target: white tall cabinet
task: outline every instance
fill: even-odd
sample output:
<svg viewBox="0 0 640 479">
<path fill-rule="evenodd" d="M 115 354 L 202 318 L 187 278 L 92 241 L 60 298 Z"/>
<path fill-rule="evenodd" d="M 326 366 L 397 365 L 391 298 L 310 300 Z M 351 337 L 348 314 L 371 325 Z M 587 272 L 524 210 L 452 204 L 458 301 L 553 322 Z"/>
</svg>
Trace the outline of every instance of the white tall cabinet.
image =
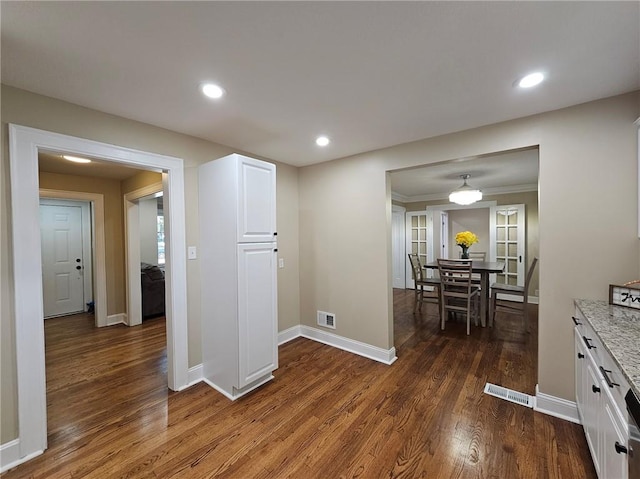
<svg viewBox="0 0 640 479">
<path fill-rule="evenodd" d="M 277 347 L 277 284 L 276 175 L 275 165 L 237 154 L 231 155 L 199 166 L 200 262 L 203 375 L 206 382 L 229 398 L 235 399 L 258 387 L 273 378 L 272 373 L 278 366 Z"/>
</svg>

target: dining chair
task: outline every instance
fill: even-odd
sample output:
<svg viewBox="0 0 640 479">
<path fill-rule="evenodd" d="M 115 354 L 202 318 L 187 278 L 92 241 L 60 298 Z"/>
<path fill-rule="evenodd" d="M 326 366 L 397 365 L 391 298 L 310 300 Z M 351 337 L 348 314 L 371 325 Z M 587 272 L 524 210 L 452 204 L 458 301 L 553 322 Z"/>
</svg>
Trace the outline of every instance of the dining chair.
<svg viewBox="0 0 640 479">
<path fill-rule="evenodd" d="M 417 254 L 409 253 L 408 255 L 412 270 L 413 277 L 415 284 L 415 295 L 414 314 L 417 310 L 421 311 L 422 303 L 425 302 L 429 303 L 440 304 L 440 278 L 426 278 L 424 269 Z M 434 289 L 435 294 L 425 294 L 425 287 L 430 287 Z M 438 308 L 439 312 L 440 314 L 440 308 Z"/>
<path fill-rule="evenodd" d="M 472 260 L 459 260 L 437 259 L 441 283 L 440 292 L 440 307 L 441 329 L 444 330 L 445 326 L 445 319 L 449 313 L 462 313 L 466 314 L 467 322 L 467 335 L 470 335 L 470 323 L 472 315 L 478 326 L 480 289 L 472 283 Z"/>
<path fill-rule="evenodd" d="M 473 251 L 475 252 L 468 251 L 469 259 L 479 261 L 486 261 L 486 257 L 487 253 L 485 252 L 481 252 Z M 477 273 L 473 273 L 472 278 L 472 283 L 481 289 L 481 275 Z"/>
<path fill-rule="evenodd" d="M 503 312 L 522 316 L 523 327 L 525 331 L 529 331 L 528 312 L 528 292 L 532 276 L 538 261 L 535 256 L 527 272 L 524 286 L 510 285 L 499 283 L 493 283 L 491 286 L 491 293 L 489 315 L 489 326 L 492 328 L 496 312 Z M 509 295 L 509 298 L 504 298 L 505 295 Z M 498 295 L 504 295 L 500 299 Z"/>
</svg>

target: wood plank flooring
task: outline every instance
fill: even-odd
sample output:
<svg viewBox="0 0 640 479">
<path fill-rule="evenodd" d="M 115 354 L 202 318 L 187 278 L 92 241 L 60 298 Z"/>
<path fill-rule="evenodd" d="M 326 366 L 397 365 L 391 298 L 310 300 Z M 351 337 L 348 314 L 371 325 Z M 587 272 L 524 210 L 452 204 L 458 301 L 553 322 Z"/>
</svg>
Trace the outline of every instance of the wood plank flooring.
<svg viewBox="0 0 640 479">
<path fill-rule="evenodd" d="M 440 331 L 435 305 L 423 305 L 423 313 L 413 316 L 412 291 L 394 290 L 396 362 L 390 367 L 301 337 L 279 347 L 280 366 L 272 382 L 233 403 L 202 382 L 178 394 L 166 389 L 165 323 L 163 318 L 146 321 L 139 327 L 117 326 L 95 330 L 92 317 L 84 315 L 46 320 L 46 334 L 49 448 L 44 454 L 2 475 L 6 478 L 360 478 L 596 478 L 581 427 L 482 393 L 487 381 L 533 395 L 536 381 L 537 330 L 534 318 L 531 334 L 521 333 L 519 321 L 499 315 L 494 329 L 474 327 L 467 338 L 465 322 L 448 323 L 446 331 Z"/>
</svg>

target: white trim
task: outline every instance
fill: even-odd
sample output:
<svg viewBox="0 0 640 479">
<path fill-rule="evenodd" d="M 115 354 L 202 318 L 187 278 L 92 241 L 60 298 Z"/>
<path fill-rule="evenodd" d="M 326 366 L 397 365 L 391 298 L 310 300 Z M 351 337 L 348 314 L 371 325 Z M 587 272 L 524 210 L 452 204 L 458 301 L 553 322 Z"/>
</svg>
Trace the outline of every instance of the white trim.
<svg viewBox="0 0 640 479">
<path fill-rule="evenodd" d="M 301 337 L 312 340 L 355 354 L 389 365 L 391 365 L 397 359 L 394 346 L 388 350 L 347 338 L 311 327 L 303 325 L 299 325 L 287 329 L 278 333 L 278 345 L 282 345 L 296 338 Z"/>
<path fill-rule="evenodd" d="M 302 336 L 302 332 L 300 324 L 295 326 L 291 327 L 278 333 L 278 346 L 286 343 L 292 340 Z"/>
<path fill-rule="evenodd" d="M 19 439 L 15 439 L 4 444 L 0 445 L 0 473 L 3 473 L 42 454 L 44 450 L 36 451 L 24 457 L 20 457 L 20 443 Z"/>
<path fill-rule="evenodd" d="M 198 383 L 203 381 L 204 377 L 203 376 L 203 367 L 202 363 L 192 367 L 188 369 L 188 383 L 185 389 Z"/>
<path fill-rule="evenodd" d="M 125 257 L 125 263 L 127 314 L 130 320 L 129 326 L 138 325 L 142 323 L 142 302 L 140 282 L 140 243 L 139 220 L 139 205 L 138 200 L 156 193 L 163 191 L 163 187 L 162 182 L 157 182 L 125 194 L 123 199 L 124 215 Z"/>
<path fill-rule="evenodd" d="M 183 160 L 176 158 L 17 125 L 9 124 L 9 149 L 12 232 L 17 391 L 20 459 L 47 448 L 45 356 L 41 271 L 41 255 L 33 253 L 41 251 L 39 225 L 38 149 L 92 157 L 121 164 L 168 172 L 162 176 L 166 178 L 165 214 L 170 218 L 167 246 L 167 289 L 170 293 L 167 303 L 167 351 L 168 387 L 173 390 L 179 390 L 187 384 L 188 370 L 187 302 L 186 283 L 186 247 Z"/>
<path fill-rule="evenodd" d="M 104 195 L 95 193 L 69 191 L 46 189 L 39 189 L 39 194 L 40 198 L 59 198 L 89 201 L 93 204 L 92 213 L 93 243 L 92 247 L 95 282 L 94 286 L 95 292 L 94 303 L 95 301 L 95 323 L 97 327 L 103 327 L 107 325 L 107 297 L 106 274 L 106 246 L 104 230 Z"/>
<path fill-rule="evenodd" d="M 111 326 L 121 324 L 128 325 L 127 313 L 118 313 L 116 314 L 107 316 L 106 326 Z"/>
<path fill-rule="evenodd" d="M 571 401 L 549 395 L 539 391 L 539 385 L 536 385 L 536 392 L 534 410 L 535 411 L 565 420 L 578 424 L 581 424 L 576 403 Z"/>
<path fill-rule="evenodd" d="M 270 376 L 261 379 L 240 391 L 235 388 L 233 388 L 234 391 L 238 391 L 236 394 L 230 394 L 223 389 L 219 387 L 205 377 L 201 380 L 232 401 L 234 401 L 274 379 L 274 375 L 268 375 Z"/>
<path fill-rule="evenodd" d="M 538 191 L 538 184 L 522 184 L 502 187 L 488 188 L 483 188 L 482 192 L 485 196 L 505 194 L 520 193 L 525 192 Z M 408 196 L 392 191 L 391 195 L 391 199 L 404 203 L 444 200 L 448 200 L 448 193 L 439 193 L 422 195 Z"/>
<path fill-rule="evenodd" d="M 481 201 L 474 203 L 470 205 L 459 205 L 454 203 L 426 206 L 425 210 L 429 212 L 434 211 L 465 210 L 472 209 L 489 208 L 497 205 L 497 200 L 488 200 L 486 201 Z"/>
<path fill-rule="evenodd" d="M 396 361 L 395 346 L 387 350 L 371 345 L 307 326 L 301 324 L 301 336 L 349 352 L 389 365 Z"/>
</svg>

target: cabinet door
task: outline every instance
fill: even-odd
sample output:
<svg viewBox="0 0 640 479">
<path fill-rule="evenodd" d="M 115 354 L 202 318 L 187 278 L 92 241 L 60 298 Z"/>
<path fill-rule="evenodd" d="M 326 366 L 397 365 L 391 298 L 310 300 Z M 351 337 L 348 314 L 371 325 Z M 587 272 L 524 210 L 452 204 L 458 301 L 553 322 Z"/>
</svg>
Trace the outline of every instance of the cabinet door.
<svg viewBox="0 0 640 479">
<path fill-rule="evenodd" d="M 583 424 L 587 441 L 589 445 L 591 454 L 598 477 L 601 477 L 601 443 L 599 430 L 602 413 L 602 396 L 601 381 L 596 367 L 591 359 L 590 355 L 587 355 L 588 360 L 586 363 L 586 382 L 584 392 L 584 413 Z"/>
<path fill-rule="evenodd" d="M 601 443 L 602 452 L 600 477 L 607 478 L 626 479 L 628 475 L 627 466 L 627 454 L 616 448 L 616 443 L 620 446 L 627 446 L 628 439 L 626 434 L 622 432 L 624 426 L 622 425 L 623 417 L 613 400 L 609 394 L 604 394 L 604 401 L 601 422 L 602 444 Z M 603 388 L 607 387 L 603 383 Z"/>
<path fill-rule="evenodd" d="M 576 328 L 574 337 L 575 347 L 575 374 L 576 402 L 579 415 L 583 425 L 585 422 L 585 403 L 588 392 L 587 391 L 587 383 L 586 370 L 587 357 L 580 333 Z"/>
<path fill-rule="evenodd" d="M 265 376 L 277 368 L 277 297 L 276 274 L 276 252 L 274 243 L 267 244 L 242 244 L 238 246 L 238 287 L 239 365 L 239 387 L 241 388 Z"/>
<path fill-rule="evenodd" d="M 240 156 L 238 164 L 238 233 L 238 242 L 242 243 L 251 242 L 269 242 L 275 240 L 276 226 L 276 182 L 275 165 L 250 158 Z"/>
</svg>

